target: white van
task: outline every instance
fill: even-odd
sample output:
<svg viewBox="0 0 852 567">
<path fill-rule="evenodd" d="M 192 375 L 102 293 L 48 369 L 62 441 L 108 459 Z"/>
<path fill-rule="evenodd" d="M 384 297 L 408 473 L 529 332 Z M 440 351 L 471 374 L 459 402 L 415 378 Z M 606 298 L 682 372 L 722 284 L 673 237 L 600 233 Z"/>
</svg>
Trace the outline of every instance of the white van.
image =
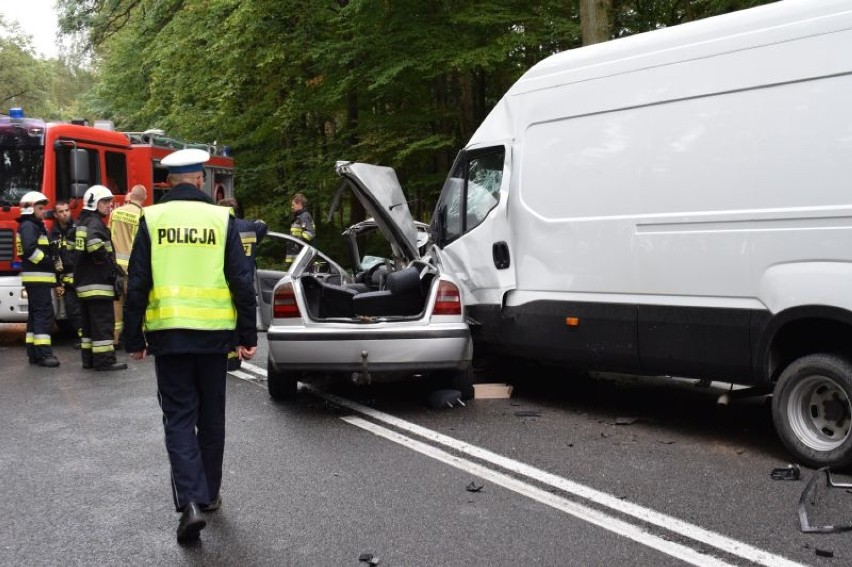
<svg viewBox="0 0 852 567">
<path fill-rule="evenodd" d="M 461 284 L 478 346 L 524 357 L 563 362 L 592 369 L 713 379 L 756 386 L 774 392 L 773 411 L 777 431 L 787 448 L 805 464 L 841 466 L 852 464 L 852 96 L 852 0 L 784 0 L 774 4 L 557 54 L 536 65 L 507 92 L 459 155 L 442 191 L 431 226 L 445 265 Z"/>
</svg>

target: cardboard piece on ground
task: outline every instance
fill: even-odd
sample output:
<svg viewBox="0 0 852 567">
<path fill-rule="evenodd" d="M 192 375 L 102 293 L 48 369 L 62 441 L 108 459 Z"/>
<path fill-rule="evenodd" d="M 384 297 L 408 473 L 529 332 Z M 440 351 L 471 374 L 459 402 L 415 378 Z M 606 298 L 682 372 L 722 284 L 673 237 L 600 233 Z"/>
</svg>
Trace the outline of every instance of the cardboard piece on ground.
<svg viewBox="0 0 852 567">
<path fill-rule="evenodd" d="M 489 383 L 485 384 L 474 384 L 474 399 L 501 399 L 510 398 L 513 390 L 513 386 L 501 383 Z"/>
</svg>

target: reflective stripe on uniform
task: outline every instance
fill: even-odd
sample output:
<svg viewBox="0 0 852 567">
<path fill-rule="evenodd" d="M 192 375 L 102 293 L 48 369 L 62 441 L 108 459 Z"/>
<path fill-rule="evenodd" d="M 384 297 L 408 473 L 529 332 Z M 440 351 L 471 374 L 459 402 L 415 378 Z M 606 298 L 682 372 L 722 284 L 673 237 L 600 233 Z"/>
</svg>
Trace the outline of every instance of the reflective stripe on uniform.
<svg viewBox="0 0 852 567">
<path fill-rule="evenodd" d="M 116 264 L 126 269 L 129 265 L 130 254 L 126 254 L 118 252 L 116 252 L 115 255 Z"/>
<path fill-rule="evenodd" d="M 90 338 L 86 337 L 81 337 L 81 349 L 84 350 L 91 350 L 92 348 L 92 341 Z"/>
<path fill-rule="evenodd" d="M 25 340 L 26 344 L 33 344 L 34 342 L 34 333 L 32 332 L 28 332 L 27 331 Z"/>
<path fill-rule="evenodd" d="M 28 260 L 35 264 L 40 263 L 45 256 L 45 253 L 41 250 L 37 248 L 29 257 Z"/>
<path fill-rule="evenodd" d="M 97 250 L 105 245 L 104 241 L 99 238 L 93 238 L 86 243 L 85 249 L 87 253 L 91 253 Z"/>
<path fill-rule="evenodd" d="M 21 279 L 23 283 L 55 283 L 56 279 L 55 274 L 51 272 L 21 272 Z"/>
<path fill-rule="evenodd" d="M 91 344 L 92 353 L 95 354 L 101 353 L 110 352 L 114 351 L 114 343 L 111 339 L 109 340 L 93 341 Z"/>
<path fill-rule="evenodd" d="M 37 346 L 51 346 L 51 336 L 48 334 L 34 334 L 33 339 L 33 344 Z"/>
<path fill-rule="evenodd" d="M 76 289 L 78 297 L 82 298 L 95 297 L 108 297 L 112 298 L 114 295 L 114 289 L 112 285 L 104 284 L 89 284 L 91 285 L 79 286 Z"/>
</svg>

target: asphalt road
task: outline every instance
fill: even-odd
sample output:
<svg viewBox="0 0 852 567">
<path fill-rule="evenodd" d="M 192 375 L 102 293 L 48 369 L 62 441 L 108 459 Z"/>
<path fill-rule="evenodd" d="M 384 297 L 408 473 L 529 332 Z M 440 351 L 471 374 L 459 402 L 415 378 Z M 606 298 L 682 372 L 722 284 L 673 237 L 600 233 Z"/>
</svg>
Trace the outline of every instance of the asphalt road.
<svg viewBox="0 0 852 567">
<path fill-rule="evenodd" d="M 200 543 L 181 548 L 173 538 L 178 516 L 173 510 L 152 361 L 131 364 L 127 372 L 84 372 L 70 343 L 56 345 L 60 369 L 44 369 L 27 365 L 20 327 L 0 326 L 0 565 L 368 565 L 358 557 L 372 553 L 382 565 L 721 565 L 852 565 L 852 534 L 801 534 L 797 517 L 798 498 L 814 471 L 803 469 L 803 481 L 772 481 L 768 473 L 788 460 L 772 429 L 768 407 L 763 400 L 746 400 L 725 408 L 714 403 L 719 392 L 689 383 L 607 376 L 569 379 L 565 372 L 526 366 L 495 368 L 481 379 L 512 381 L 518 385 L 511 400 L 474 400 L 465 407 L 433 409 L 424 404 L 426 390 L 413 383 L 370 388 L 341 387 L 302 392 L 294 404 L 275 404 L 265 391 L 265 343 L 254 361 L 229 378 L 227 439 L 222 509 L 210 515 Z M 810 518 L 821 523 L 852 523 L 849 491 L 822 488 Z"/>
</svg>

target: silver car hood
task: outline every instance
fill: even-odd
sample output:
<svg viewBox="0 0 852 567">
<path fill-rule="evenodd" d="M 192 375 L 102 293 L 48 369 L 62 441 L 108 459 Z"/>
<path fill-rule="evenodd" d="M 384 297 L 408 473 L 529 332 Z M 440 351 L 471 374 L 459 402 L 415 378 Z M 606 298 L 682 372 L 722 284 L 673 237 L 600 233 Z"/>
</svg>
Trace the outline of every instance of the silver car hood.
<svg viewBox="0 0 852 567">
<path fill-rule="evenodd" d="M 394 170 L 388 167 L 352 162 L 338 162 L 336 169 L 339 176 L 350 181 L 357 197 L 369 215 L 373 217 L 379 230 L 388 241 L 396 245 L 408 261 L 419 259 L 417 230 L 405 197 Z"/>
</svg>

